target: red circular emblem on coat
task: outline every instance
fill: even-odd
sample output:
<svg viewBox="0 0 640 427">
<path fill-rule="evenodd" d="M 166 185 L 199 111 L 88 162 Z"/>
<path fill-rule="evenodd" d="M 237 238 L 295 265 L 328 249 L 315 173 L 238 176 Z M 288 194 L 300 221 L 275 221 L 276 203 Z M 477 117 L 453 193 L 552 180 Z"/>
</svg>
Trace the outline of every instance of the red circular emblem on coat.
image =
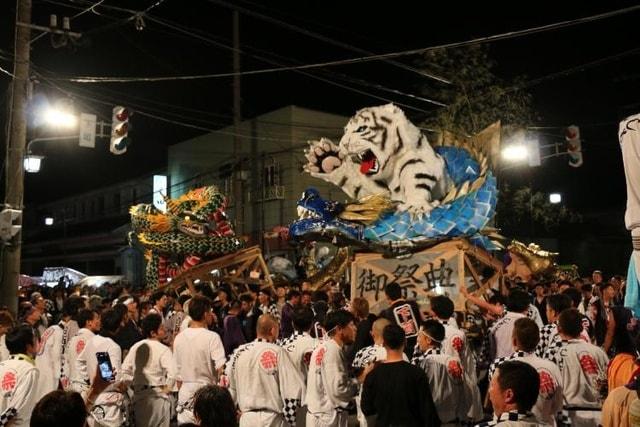
<svg viewBox="0 0 640 427">
<path fill-rule="evenodd" d="M 545 400 L 549 400 L 554 396 L 556 391 L 557 385 L 551 374 L 547 370 L 542 369 L 538 372 L 539 374 L 540 385 L 539 390 L 539 395 Z"/>
<path fill-rule="evenodd" d="M 449 374 L 453 379 L 458 381 L 462 379 L 463 370 L 460 364 L 457 360 L 450 360 L 447 365 L 447 370 Z"/>
<path fill-rule="evenodd" d="M 54 331 L 53 327 L 51 327 L 46 330 L 45 331 L 42 336 L 37 349 L 37 355 L 40 356 L 44 353 L 44 350 L 47 342 L 49 338 L 53 335 Z"/>
<path fill-rule="evenodd" d="M 78 340 L 76 344 L 76 354 L 78 355 L 82 352 L 85 347 L 86 344 L 84 340 L 80 339 L 82 340 Z"/>
<path fill-rule="evenodd" d="M 464 343 L 463 339 L 459 336 L 455 336 L 452 340 L 452 345 L 455 350 L 459 353 L 461 353 L 464 347 Z"/>
<path fill-rule="evenodd" d="M 315 357 L 315 362 L 316 366 L 320 366 L 322 363 L 326 350 L 324 347 L 322 347 L 318 349 L 318 350 Z"/>
<path fill-rule="evenodd" d="M 275 370 L 277 367 L 278 357 L 275 351 L 271 350 L 266 350 L 262 352 L 259 358 L 259 363 L 263 369 L 270 372 Z"/>
<path fill-rule="evenodd" d="M 579 355 L 579 359 L 581 367 L 583 371 L 586 375 L 598 375 L 598 367 L 596 362 L 592 355 L 584 352 Z"/>
<path fill-rule="evenodd" d="M 7 392 L 11 391 L 15 388 L 17 381 L 17 376 L 15 371 L 11 370 L 12 371 L 7 371 L 2 378 L 1 385 L 2 391 Z"/>
</svg>

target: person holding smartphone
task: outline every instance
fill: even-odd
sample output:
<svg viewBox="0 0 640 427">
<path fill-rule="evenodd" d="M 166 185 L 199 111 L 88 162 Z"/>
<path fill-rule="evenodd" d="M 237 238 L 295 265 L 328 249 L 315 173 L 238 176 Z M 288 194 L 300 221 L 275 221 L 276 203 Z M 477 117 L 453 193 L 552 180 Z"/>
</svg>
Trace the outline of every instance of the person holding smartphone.
<svg viewBox="0 0 640 427">
<path fill-rule="evenodd" d="M 119 378 L 130 386 L 133 391 L 132 401 L 136 425 L 151 427 L 169 427 L 171 414 L 171 401 L 169 394 L 174 382 L 174 373 L 171 349 L 162 343 L 167 334 L 160 315 L 155 313 L 151 313 L 141 320 L 142 331 L 145 339 L 133 345 L 124 360 Z"/>
<path fill-rule="evenodd" d="M 87 395 L 89 386 L 93 385 L 93 379 L 88 375 L 98 369 L 103 379 L 112 382 L 110 386 L 97 395 L 90 411 L 87 421 L 90 427 L 96 426 L 115 427 L 123 425 L 125 421 L 127 398 L 125 393 L 126 387 L 120 382 L 113 382 L 121 368 L 122 353 L 119 345 L 115 342 L 114 338 L 119 329 L 124 326 L 126 319 L 126 308 L 122 309 L 116 306 L 103 312 L 101 316 L 101 331 L 87 342 L 85 347 L 76 360 L 76 365 L 79 375 L 83 379 L 86 386 L 83 395 Z"/>
</svg>

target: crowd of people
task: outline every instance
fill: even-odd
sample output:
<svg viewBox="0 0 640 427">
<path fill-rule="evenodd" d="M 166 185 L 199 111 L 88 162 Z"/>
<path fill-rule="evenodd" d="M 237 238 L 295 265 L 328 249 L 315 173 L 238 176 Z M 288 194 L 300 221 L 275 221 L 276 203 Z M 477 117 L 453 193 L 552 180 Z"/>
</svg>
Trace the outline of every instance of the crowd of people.
<svg viewBox="0 0 640 427">
<path fill-rule="evenodd" d="M 320 291 L 311 291 L 309 283 L 261 289 L 249 286 L 243 294 L 226 285 L 201 284 L 181 295 L 133 290 L 128 286 L 32 290 L 21 295 L 17 320 L 6 310 L 0 310 L 0 426 L 174 426 L 291 426 L 344 427 L 357 421 L 360 426 L 569 426 L 640 426 L 640 374 L 635 317 L 624 305 L 625 281 L 617 276 L 606 282 L 598 270 L 590 278 L 539 283 L 514 283 L 481 296 L 459 289 L 479 316 L 454 311 L 454 303 L 447 295 L 433 295 L 425 308 L 406 298 L 399 283 L 386 284 L 384 292 L 389 307 L 380 313 L 370 313 L 368 301 L 360 297 L 346 298 L 338 284 L 331 283 Z M 483 324 L 479 334 L 470 324 Z"/>
</svg>

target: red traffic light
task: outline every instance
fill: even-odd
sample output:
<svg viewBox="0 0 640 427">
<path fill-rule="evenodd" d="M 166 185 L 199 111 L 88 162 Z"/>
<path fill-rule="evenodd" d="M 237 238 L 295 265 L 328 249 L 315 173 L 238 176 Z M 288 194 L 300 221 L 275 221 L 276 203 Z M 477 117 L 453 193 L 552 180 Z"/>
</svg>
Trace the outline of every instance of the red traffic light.
<svg viewBox="0 0 640 427">
<path fill-rule="evenodd" d="M 116 107 L 114 110 L 114 117 L 119 121 L 124 121 L 128 120 L 131 115 L 132 115 L 130 110 L 124 107 Z"/>
</svg>

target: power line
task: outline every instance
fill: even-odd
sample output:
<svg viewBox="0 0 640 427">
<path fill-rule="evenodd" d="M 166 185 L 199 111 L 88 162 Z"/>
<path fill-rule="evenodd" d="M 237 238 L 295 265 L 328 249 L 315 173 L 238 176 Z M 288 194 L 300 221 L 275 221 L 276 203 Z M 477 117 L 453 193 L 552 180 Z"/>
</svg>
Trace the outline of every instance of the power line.
<svg viewBox="0 0 640 427">
<path fill-rule="evenodd" d="M 105 1 L 107 0 L 101 0 L 96 3 L 78 13 L 70 18 L 70 22 L 71 21 L 80 16 L 90 11 L 93 11 L 95 7 L 99 6 L 100 5 Z M 49 33 L 45 32 L 42 32 L 42 33 L 33 38 L 30 42 L 30 44 L 32 44 Z"/>
<path fill-rule="evenodd" d="M 590 16 L 519 30 L 457 42 L 446 43 L 434 46 L 389 53 L 372 55 L 354 58 L 301 65 L 280 67 L 257 70 L 225 73 L 172 76 L 128 77 L 96 76 L 72 76 L 62 77 L 57 79 L 82 83 L 91 83 L 114 82 L 120 83 L 133 82 L 152 82 L 176 80 L 192 80 L 216 78 L 262 74 L 286 71 L 303 70 L 340 65 L 356 64 L 383 60 L 405 56 L 421 54 L 434 50 L 454 48 L 503 40 L 579 25 L 613 17 L 632 12 L 640 9 L 640 4 L 626 8 Z"/>
<path fill-rule="evenodd" d="M 323 35 L 301 27 L 279 20 L 275 18 L 238 5 L 219 0 L 206 0 L 210 3 L 230 9 L 236 10 L 242 13 L 288 29 L 305 35 L 312 38 L 361 54 L 368 55 L 373 55 L 373 53 L 346 43 L 338 41 Z M 405 70 L 451 85 L 451 81 L 445 78 L 438 76 L 432 74 L 398 62 L 393 60 L 385 60 L 384 62 Z"/>
<path fill-rule="evenodd" d="M 159 18 L 146 15 L 146 11 L 140 12 L 128 9 L 104 5 L 103 7 L 140 15 L 144 14 L 150 20 L 173 30 L 213 45 L 226 50 L 237 51 L 242 54 L 250 56 L 263 62 L 281 67 L 287 67 L 281 63 L 265 57 L 245 52 L 222 42 L 212 39 L 210 33 L 204 36 L 173 22 Z M 343 74 L 335 73 L 338 77 L 356 84 L 370 87 L 387 92 L 436 105 L 441 107 L 447 105 L 438 101 L 413 94 L 409 94 L 395 89 L 391 89 L 378 84 L 368 82 L 364 80 L 347 76 Z M 331 80 L 318 77 L 307 73 L 299 72 L 299 73 L 335 86 L 361 94 L 368 94 L 366 92 L 349 87 L 351 86 L 337 84 Z M 430 112 L 402 103 L 372 94 L 367 95 L 385 102 L 394 102 L 398 105 L 423 113 L 429 114 Z M 51 77 L 52 80 L 77 82 L 76 80 L 55 77 Z M 55 0 L 43 0 L 51 3 L 58 4 Z M 280 56 L 270 52 L 266 53 L 275 56 Z M 251 48 L 254 50 L 264 52 L 259 49 Z"/>
</svg>

